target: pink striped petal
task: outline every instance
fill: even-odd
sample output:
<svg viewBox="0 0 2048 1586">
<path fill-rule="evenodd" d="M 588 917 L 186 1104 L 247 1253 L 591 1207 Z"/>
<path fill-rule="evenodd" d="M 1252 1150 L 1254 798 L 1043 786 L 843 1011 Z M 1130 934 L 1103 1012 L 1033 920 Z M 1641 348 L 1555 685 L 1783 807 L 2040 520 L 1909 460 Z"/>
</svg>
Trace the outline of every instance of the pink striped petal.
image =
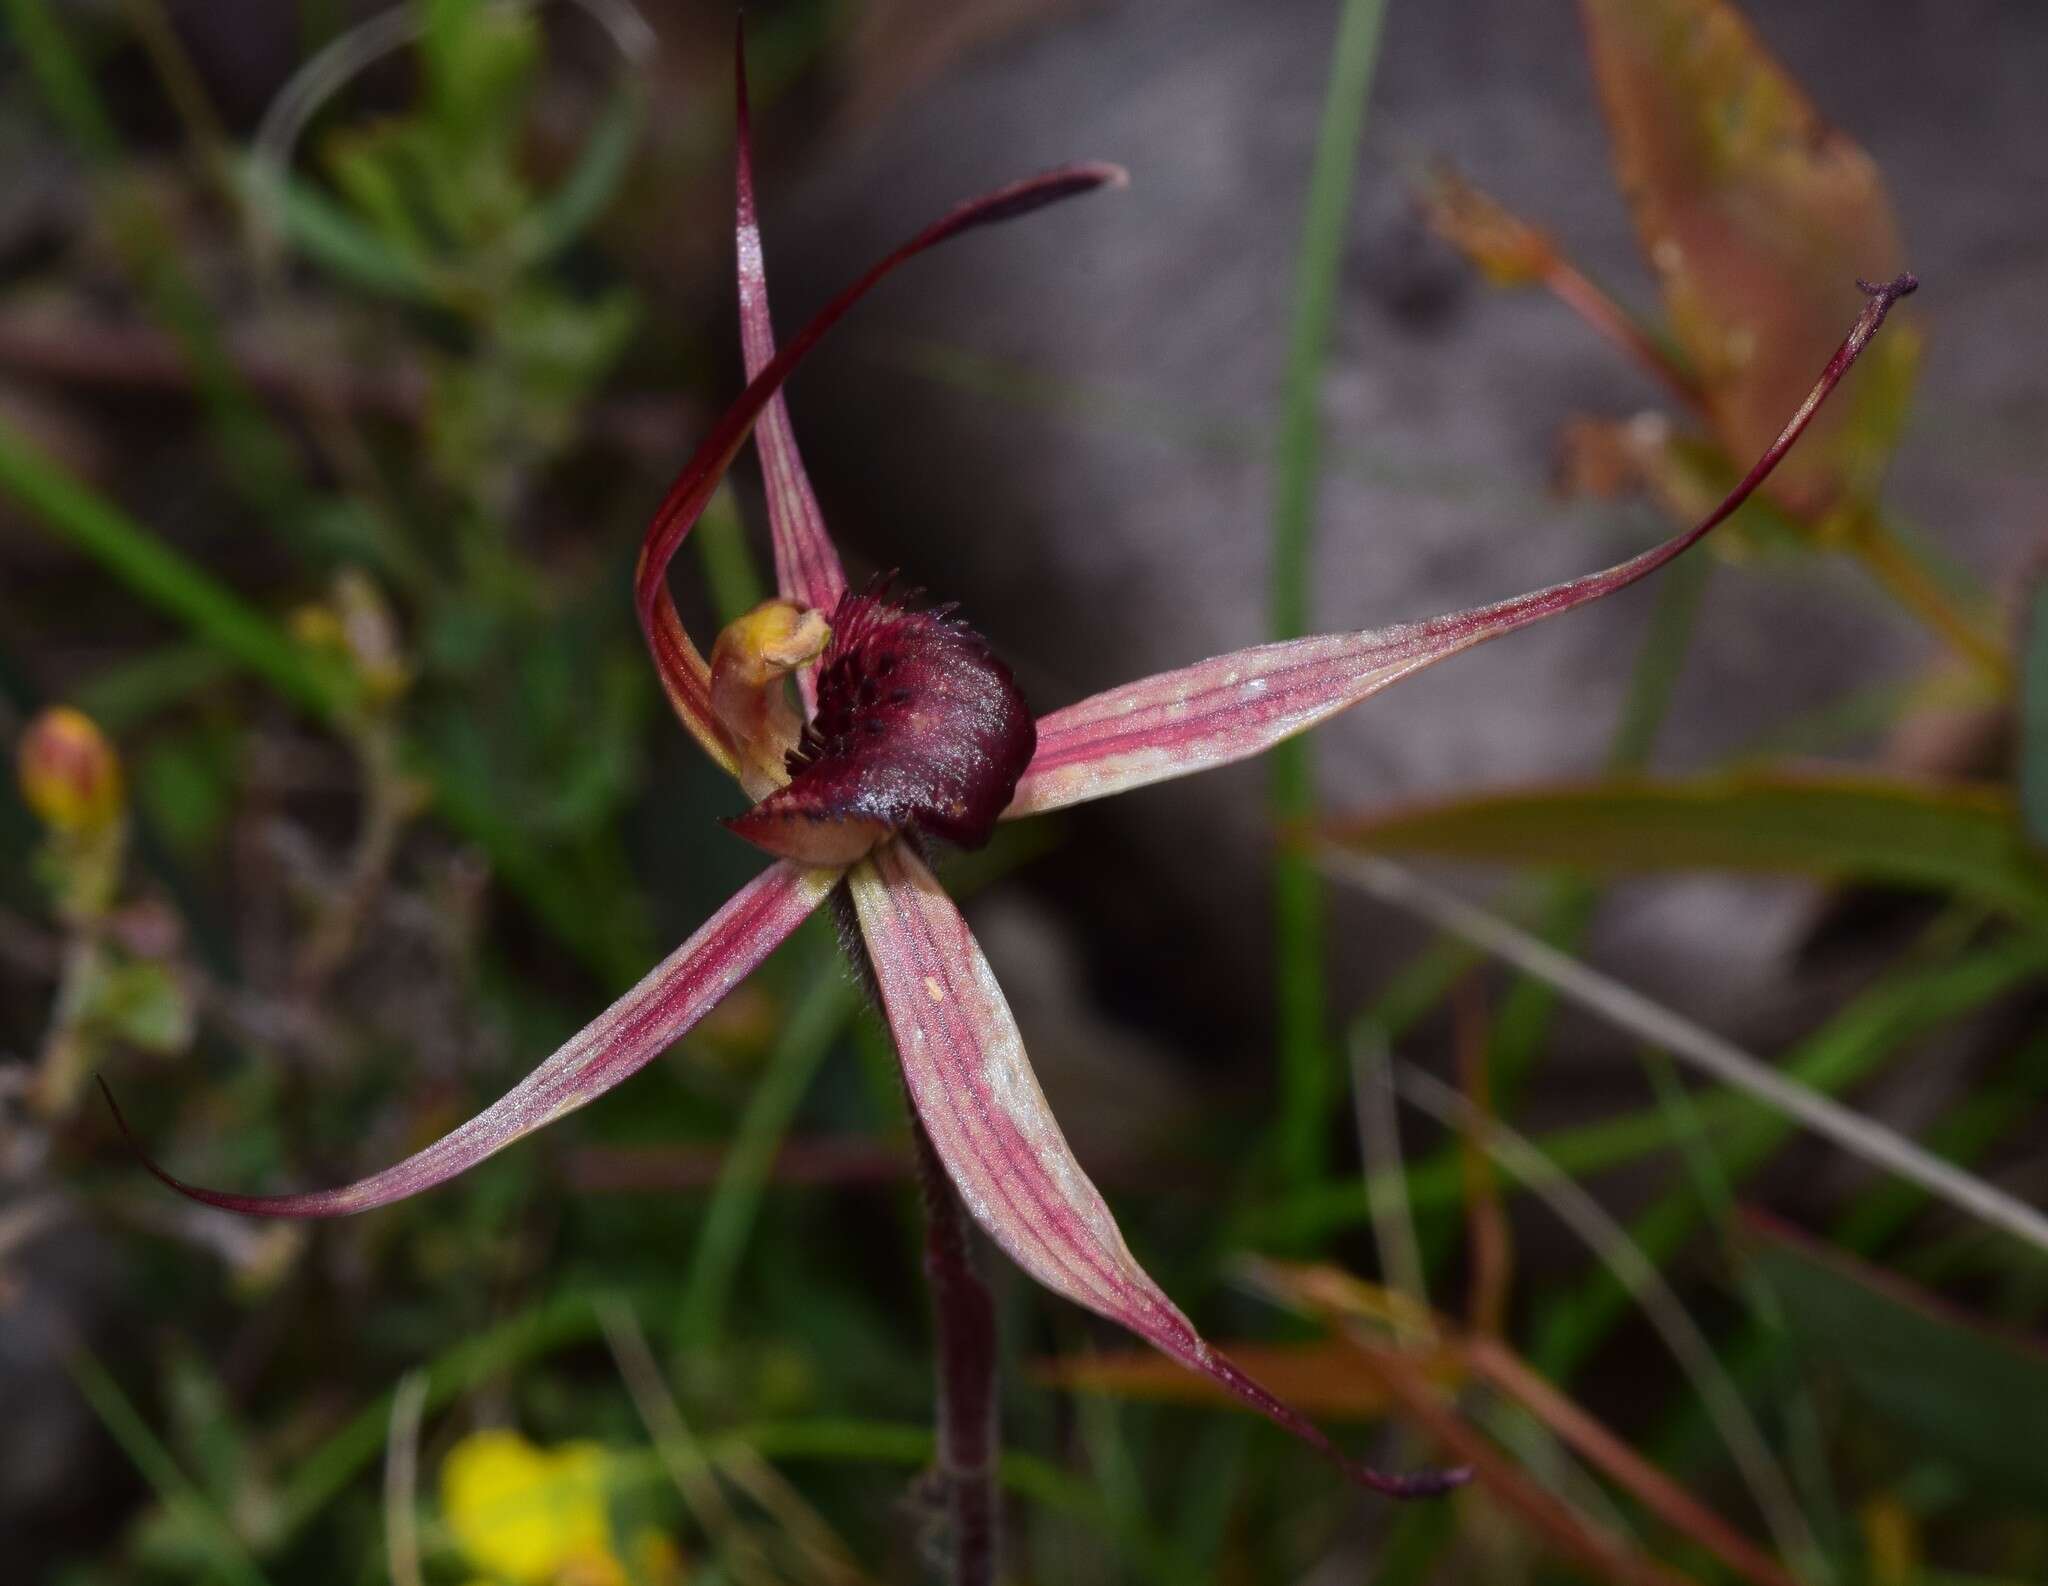
<svg viewBox="0 0 2048 1586">
<path fill-rule="evenodd" d="M 265 1196 L 226 1193 L 183 1183 L 143 1157 L 151 1172 L 176 1191 L 201 1202 L 249 1215 L 303 1218 L 333 1217 L 358 1212 L 410 1197 L 455 1176 L 506 1146 L 597 1098 L 643 1067 L 692 1027 L 799 925 L 836 885 L 841 872 L 797 867 L 779 862 L 747 885 L 670 957 L 491 1107 L 404 1161 L 352 1184 L 328 1191 Z"/>
<path fill-rule="evenodd" d="M 1191 1370 L 1203 1373 L 1339 1464 L 1362 1486 L 1403 1497 L 1436 1494 L 1464 1479 L 1463 1471 L 1391 1477 L 1347 1462 L 1319 1430 L 1207 1344 L 1131 1255 L 1109 1209 L 1075 1158 L 1040 1090 L 1012 1014 L 966 922 L 922 861 L 901 842 L 890 842 L 850 871 L 852 895 L 914 1105 L 945 1168 L 973 1217 L 1021 1268 L 1047 1288 L 1127 1328 Z"/>
<path fill-rule="evenodd" d="M 777 392 L 762 412 L 754 434 L 762 468 L 779 593 L 785 598 L 829 614 L 847 588 L 845 576 L 798 452 L 783 393 Z M 736 50 L 737 144 L 736 164 L 738 293 L 745 372 L 751 381 L 774 357 L 775 345 L 753 189 L 750 124 L 742 37 Z M 807 716 L 815 705 L 815 670 L 807 667 L 799 676 Z"/>
<path fill-rule="evenodd" d="M 1867 289 L 1871 300 L 1805 401 L 1769 449 L 1723 502 L 1700 524 L 1617 566 L 1501 602 L 1412 624 L 1261 645 L 1118 687 L 1039 719 L 1037 750 L 1005 818 L 1036 814 L 1226 764 L 1258 753 L 1323 721 L 1417 670 L 1490 639 L 1614 593 L 1663 567 L 1728 518 L 1771 473 L 1881 324 L 1893 303 L 1918 285 L 1909 275 L 1882 287 Z"/>
<path fill-rule="evenodd" d="M 684 630 L 665 581 L 667 565 L 708 502 L 765 409 L 796 366 L 831 327 L 871 289 L 909 259 L 969 230 L 1017 217 L 1099 187 L 1120 185 L 1128 178 L 1120 168 L 1098 162 L 1062 166 L 966 202 L 897 248 L 836 296 L 750 379 L 748 386 L 722 416 L 672 484 L 645 535 L 635 578 L 636 607 L 661 683 L 684 724 L 715 762 L 732 772 L 738 764 L 727 735 L 711 708 L 708 666 Z"/>
</svg>

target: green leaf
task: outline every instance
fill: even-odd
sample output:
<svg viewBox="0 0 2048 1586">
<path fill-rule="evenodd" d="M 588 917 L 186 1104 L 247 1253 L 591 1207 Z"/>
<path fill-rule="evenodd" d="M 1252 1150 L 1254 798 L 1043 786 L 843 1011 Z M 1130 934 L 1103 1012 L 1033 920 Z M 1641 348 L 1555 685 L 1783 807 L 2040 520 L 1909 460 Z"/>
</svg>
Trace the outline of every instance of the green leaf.
<svg viewBox="0 0 2048 1586">
<path fill-rule="evenodd" d="M 262 175 L 246 171 L 244 178 L 252 203 L 272 212 L 293 247 L 340 278 L 364 289 L 413 301 L 431 300 L 434 288 L 432 273 L 420 259 L 397 245 L 318 186 L 290 173 L 275 176 L 266 187 Z"/>
<path fill-rule="evenodd" d="M 1859 1399 L 1907 1435 L 1900 1453 L 1938 1458 L 2036 1502 L 2048 1487 L 2048 1352 L 1984 1327 L 1892 1275 L 1763 1225 L 1753 1259 L 1779 1296 L 1789 1330 L 1817 1363 L 1841 1374 Z"/>
<path fill-rule="evenodd" d="M 543 54 L 539 25 L 531 13 L 469 0 L 429 0 L 420 48 L 427 84 L 427 110 L 433 126 L 456 147 L 466 151 L 494 153 L 515 145 Z"/>
<path fill-rule="evenodd" d="M 1966 894 L 2021 915 L 2048 912 L 2048 869 L 2027 842 L 2010 797 L 2001 789 L 1981 785 L 1909 783 L 1850 772 L 1756 772 L 1664 781 L 1633 779 L 1559 785 L 1448 800 L 1338 821 L 1324 830 L 1327 838 L 1347 848 L 1526 864 L 1562 864 L 1609 872 L 1704 870 L 1785 873 Z"/>
<path fill-rule="evenodd" d="M 412 126 L 403 122 L 387 122 L 337 131 L 322 146 L 323 161 L 349 212 L 370 236 L 397 256 L 423 268 L 438 234 L 432 223 L 439 218 L 425 211 L 419 173 L 423 143 Z"/>
</svg>

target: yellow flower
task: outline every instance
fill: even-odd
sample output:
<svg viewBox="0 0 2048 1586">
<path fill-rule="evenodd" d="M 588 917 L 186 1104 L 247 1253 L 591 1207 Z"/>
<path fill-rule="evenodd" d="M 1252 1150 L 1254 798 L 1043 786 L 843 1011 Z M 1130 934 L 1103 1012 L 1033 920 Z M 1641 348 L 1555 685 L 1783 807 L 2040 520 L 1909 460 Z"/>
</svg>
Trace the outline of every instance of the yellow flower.
<svg viewBox="0 0 2048 1586">
<path fill-rule="evenodd" d="M 545 1451 L 514 1431 L 494 1430 L 471 1434 L 450 1450 L 441 1470 L 442 1507 L 449 1529 L 468 1560 L 493 1580 L 520 1586 L 627 1586 L 626 1570 L 612 1550 L 607 1501 L 609 1457 L 599 1444 L 576 1441 Z"/>
</svg>

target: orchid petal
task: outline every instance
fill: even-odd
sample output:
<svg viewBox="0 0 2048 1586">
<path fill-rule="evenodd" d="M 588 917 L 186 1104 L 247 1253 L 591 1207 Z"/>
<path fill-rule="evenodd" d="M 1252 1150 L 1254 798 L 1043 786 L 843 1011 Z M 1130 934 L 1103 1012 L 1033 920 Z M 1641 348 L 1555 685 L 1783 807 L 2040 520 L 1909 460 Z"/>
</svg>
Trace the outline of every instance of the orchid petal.
<svg viewBox="0 0 2048 1586">
<path fill-rule="evenodd" d="M 439 1140 L 397 1164 L 347 1186 L 325 1191 L 265 1196 L 228 1193 L 184 1184 L 144 1157 L 151 1172 L 174 1190 L 204 1203 L 249 1215 L 303 1218 L 337 1217 L 402 1200 L 450 1179 L 497 1151 L 595 1099 L 653 1060 L 706 1014 L 802 922 L 833 888 L 841 873 L 778 863 L 748 884 L 671 956 L 493 1105 Z"/>
<path fill-rule="evenodd" d="M 909 259 L 969 230 L 1024 215 L 1050 204 L 1128 179 L 1120 167 L 1097 162 L 1061 166 L 963 203 L 894 250 L 836 296 L 757 372 L 677 476 L 646 532 L 635 576 L 636 608 L 662 684 L 683 723 L 717 764 L 736 773 L 737 760 L 727 734 L 712 711 L 708 665 L 684 630 L 664 578 L 668 564 L 719 485 L 759 418 L 795 367 L 835 323 L 871 289 Z"/>
<path fill-rule="evenodd" d="M 1247 758 L 1317 724 L 1423 667 L 1510 631 L 1607 596 L 1647 576 L 1686 551 L 1731 515 L 1773 470 L 1882 323 L 1892 304 L 1918 285 L 1909 275 L 1867 290 L 1871 300 L 1807 398 L 1763 456 L 1721 504 L 1698 525 L 1612 568 L 1486 606 L 1380 630 L 1319 636 L 1257 646 L 1118 687 L 1039 719 L 1037 750 L 1005 815 L 1010 819 L 1083 802 Z"/>
<path fill-rule="evenodd" d="M 1402 1496 L 1433 1495 L 1463 1479 L 1459 1472 L 1390 1477 L 1347 1462 L 1316 1427 L 1209 1346 L 1132 1256 L 1105 1201 L 1077 1162 L 1044 1098 L 1008 1005 L 963 917 L 921 860 L 901 842 L 888 844 L 850 871 L 850 889 L 914 1105 L 936 1151 L 973 1217 L 1020 1267 L 1044 1286 L 1132 1331 L 1187 1368 L 1209 1377 L 1339 1464 L 1362 1486 Z"/>
<path fill-rule="evenodd" d="M 829 613 L 847 588 L 846 578 L 798 452 L 783 393 L 777 392 L 762 411 L 754 434 L 762 468 L 779 593 L 786 599 Z M 743 38 L 736 52 L 737 135 L 736 142 L 737 244 L 739 308 L 745 371 L 751 381 L 774 357 L 775 344 L 754 195 Z M 815 673 L 808 667 L 798 674 L 807 716 L 815 704 Z"/>
</svg>

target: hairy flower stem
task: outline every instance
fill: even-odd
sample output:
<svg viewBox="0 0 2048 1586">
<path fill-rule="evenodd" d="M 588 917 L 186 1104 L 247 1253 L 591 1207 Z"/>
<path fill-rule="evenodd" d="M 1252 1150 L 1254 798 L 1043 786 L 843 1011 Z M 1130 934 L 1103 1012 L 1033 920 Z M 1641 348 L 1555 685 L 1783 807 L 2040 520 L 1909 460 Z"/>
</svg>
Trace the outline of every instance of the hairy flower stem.
<svg viewBox="0 0 2048 1586">
<path fill-rule="evenodd" d="M 936 1473 L 942 1487 L 948 1526 L 946 1549 L 950 1586 L 994 1586 L 998 1550 L 996 1484 L 999 1436 L 996 1399 L 996 1324 L 991 1296 L 973 1266 L 965 1212 L 923 1127 L 913 1111 L 912 1126 L 918 1177 L 927 1223 L 924 1265 L 932 1293 L 938 1378 Z"/>
</svg>

